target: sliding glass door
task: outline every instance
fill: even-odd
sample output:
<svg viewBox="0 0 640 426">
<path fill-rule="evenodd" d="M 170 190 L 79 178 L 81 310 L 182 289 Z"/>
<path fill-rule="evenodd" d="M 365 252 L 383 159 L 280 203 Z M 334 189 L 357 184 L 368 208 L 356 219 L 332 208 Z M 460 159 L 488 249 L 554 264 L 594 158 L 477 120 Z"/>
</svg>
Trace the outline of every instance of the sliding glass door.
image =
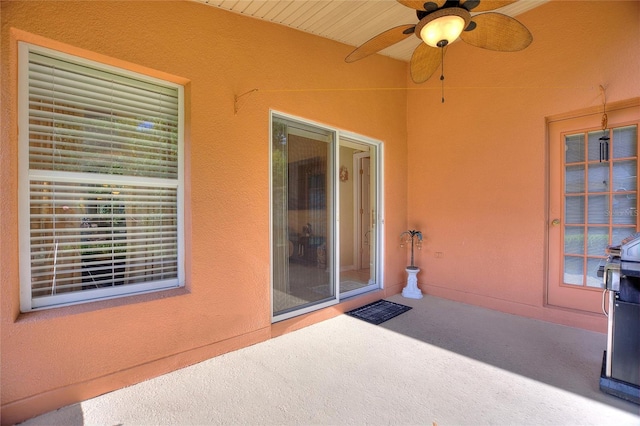
<svg viewBox="0 0 640 426">
<path fill-rule="evenodd" d="M 273 113 L 271 126 L 272 309 L 272 319 L 278 321 L 337 303 L 341 297 L 348 297 L 380 287 L 379 249 L 378 180 L 378 144 L 362 142 L 354 137 L 346 137 L 339 131 Z"/>
<path fill-rule="evenodd" d="M 335 143 L 335 133 L 330 131 L 274 115 L 272 122 L 272 190 L 273 286 L 272 297 L 274 317 L 285 317 L 294 312 L 299 313 L 303 310 L 310 310 L 321 305 L 335 303 L 337 295 L 333 270 L 334 224 L 334 192 L 333 154 Z"/>
<path fill-rule="evenodd" d="M 339 212 L 340 234 L 340 259 L 339 286 L 341 297 L 349 297 L 379 287 L 377 276 L 377 231 L 376 227 L 377 197 L 377 147 L 346 137 L 341 137 L 339 143 L 340 178 L 339 191 L 340 208 Z"/>
</svg>

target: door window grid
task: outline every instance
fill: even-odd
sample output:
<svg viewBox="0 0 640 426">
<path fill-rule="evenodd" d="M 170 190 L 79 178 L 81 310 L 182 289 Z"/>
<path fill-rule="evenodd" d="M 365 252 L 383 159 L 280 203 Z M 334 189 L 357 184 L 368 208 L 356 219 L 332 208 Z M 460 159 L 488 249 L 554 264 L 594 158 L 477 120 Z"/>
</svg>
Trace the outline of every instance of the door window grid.
<svg viewBox="0 0 640 426">
<path fill-rule="evenodd" d="M 600 161 L 600 139 L 603 135 L 602 130 L 569 134 L 565 135 L 564 178 L 564 260 L 563 264 L 564 284 L 572 287 L 601 288 L 601 279 L 596 276 L 596 271 L 605 257 L 606 245 L 619 244 L 621 240 L 636 230 L 637 222 L 637 125 L 614 128 L 606 132 L 609 137 L 609 161 Z"/>
</svg>

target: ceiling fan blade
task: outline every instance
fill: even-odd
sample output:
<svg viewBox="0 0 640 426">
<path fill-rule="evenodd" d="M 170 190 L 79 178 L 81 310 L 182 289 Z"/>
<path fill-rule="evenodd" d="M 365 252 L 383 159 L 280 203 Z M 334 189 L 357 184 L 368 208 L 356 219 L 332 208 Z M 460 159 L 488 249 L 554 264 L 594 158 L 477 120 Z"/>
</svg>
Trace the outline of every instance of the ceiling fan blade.
<svg viewBox="0 0 640 426">
<path fill-rule="evenodd" d="M 427 3 L 433 3 L 439 8 L 443 6 L 446 2 L 446 0 L 428 0 L 424 1 L 416 0 L 397 0 L 398 2 L 407 7 L 417 10 L 427 10 L 424 5 Z"/>
<path fill-rule="evenodd" d="M 348 63 L 355 62 L 401 41 L 405 39 L 414 33 L 415 24 L 408 24 L 395 27 L 377 35 L 360 46 L 350 53 L 344 60 Z"/>
<path fill-rule="evenodd" d="M 525 49 L 532 42 L 533 38 L 529 30 L 521 23 L 515 19 L 509 16 L 497 13 L 490 12 L 473 16 L 472 20 L 476 25 L 475 29 L 468 31 L 463 31 L 460 37 L 465 42 L 474 46 L 496 51 L 506 51 L 511 52 Z"/>
<path fill-rule="evenodd" d="M 415 50 L 412 56 L 410 64 L 410 68 L 412 80 L 416 83 L 422 83 L 429 79 L 439 66 L 440 65 L 443 53 L 439 48 L 434 48 L 422 42 Z"/>
<path fill-rule="evenodd" d="M 518 0 L 460 0 L 460 6 L 465 8 L 470 11 L 477 12 L 481 12 L 494 10 L 508 5 L 516 2 Z"/>
</svg>

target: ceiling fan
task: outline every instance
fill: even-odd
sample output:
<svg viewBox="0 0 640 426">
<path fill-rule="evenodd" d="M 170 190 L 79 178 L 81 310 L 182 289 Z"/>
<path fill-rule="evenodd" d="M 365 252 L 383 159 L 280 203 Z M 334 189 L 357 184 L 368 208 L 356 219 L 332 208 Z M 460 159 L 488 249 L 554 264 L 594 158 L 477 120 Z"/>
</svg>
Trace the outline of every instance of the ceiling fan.
<svg viewBox="0 0 640 426">
<path fill-rule="evenodd" d="M 433 0 L 424 2 L 419 0 L 397 0 L 400 4 L 416 10 L 418 23 L 398 26 L 385 31 L 369 40 L 349 54 L 344 60 L 349 63 L 362 59 L 401 41 L 413 34 L 423 41 L 415 50 L 410 62 L 411 79 L 416 83 L 422 83 L 429 79 L 444 59 L 445 48 L 459 38 L 470 45 L 496 51 L 518 51 L 524 49 L 532 42 L 533 38 L 529 30 L 517 20 L 509 16 L 494 12 L 476 14 L 472 17 L 471 12 L 488 12 L 516 2 L 518 0 Z M 441 75 L 441 81 L 445 76 Z"/>
</svg>

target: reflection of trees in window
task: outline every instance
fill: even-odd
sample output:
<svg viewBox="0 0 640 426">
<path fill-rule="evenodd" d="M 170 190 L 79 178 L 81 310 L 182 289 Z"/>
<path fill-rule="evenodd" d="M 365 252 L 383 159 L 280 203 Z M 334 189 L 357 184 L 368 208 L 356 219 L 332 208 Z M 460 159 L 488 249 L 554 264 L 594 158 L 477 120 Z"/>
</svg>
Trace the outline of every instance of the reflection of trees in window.
<svg viewBox="0 0 640 426">
<path fill-rule="evenodd" d="M 104 201 L 102 197 L 96 197 L 87 208 L 87 216 L 82 219 L 81 227 L 83 228 L 81 252 L 82 260 L 82 275 L 83 289 L 105 287 L 124 284 L 126 251 L 126 222 L 124 205 L 118 204 L 118 200 L 108 200 Z"/>
<path fill-rule="evenodd" d="M 32 182 L 31 234 L 33 263 L 32 272 L 32 286 L 34 296 L 44 296 L 76 291 L 170 279 L 177 277 L 177 223 L 176 190 L 135 186 L 37 182 Z"/>
<path fill-rule="evenodd" d="M 31 166 L 36 166 L 40 169 L 153 177 L 177 177 L 177 123 L 151 117 L 139 116 L 126 117 L 92 111 L 78 110 L 57 102 L 54 106 L 41 103 L 36 106 L 36 111 L 46 112 L 43 117 L 36 116 L 32 119 L 30 136 Z"/>
<path fill-rule="evenodd" d="M 80 239 L 78 233 L 80 226 L 80 218 L 84 213 L 84 206 L 71 200 L 64 188 L 58 187 L 53 182 L 41 181 L 31 181 L 30 186 L 31 197 L 30 216 L 30 233 L 32 266 L 31 271 L 32 292 L 34 296 L 47 296 L 70 291 L 78 281 L 80 274 L 74 267 L 80 255 Z"/>
<path fill-rule="evenodd" d="M 83 141 L 82 170 L 94 173 L 102 173 L 152 177 L 177 177 L 177 124 L 152 117 L 138 116 L 133 117 L 108 115 L 101 114 L 90 118 L 93 127 L 92 132 L 94 136 Z"/>
</svg>

